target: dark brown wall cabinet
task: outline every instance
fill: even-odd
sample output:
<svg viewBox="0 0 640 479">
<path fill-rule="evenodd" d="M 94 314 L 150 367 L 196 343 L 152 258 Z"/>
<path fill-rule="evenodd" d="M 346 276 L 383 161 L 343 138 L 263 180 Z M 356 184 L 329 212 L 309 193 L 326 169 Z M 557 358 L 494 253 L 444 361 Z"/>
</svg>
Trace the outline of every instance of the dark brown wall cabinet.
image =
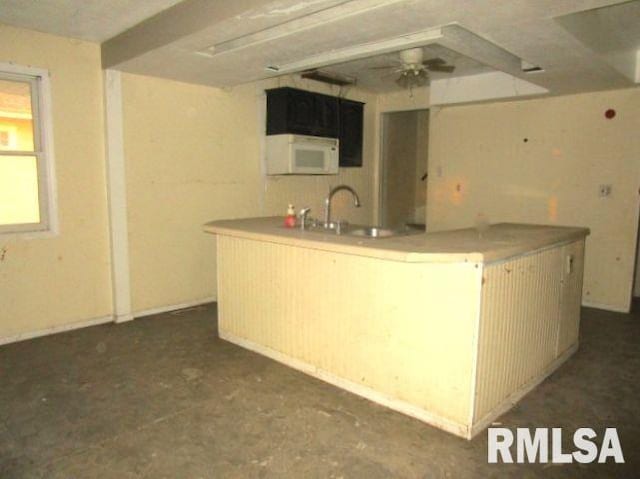
<svg viewBox="0 0 640 479">
<path fill-rule="evenodd" d="M 364 105 L 363 103 L 342 99 L 340 101 L 340 136 L 339 134 L 340 146 L 339 165 L 342 167 L 362 167 L 363 139 L 363 111 Z"/>
<path fill-rule="evenodd" d="M 336 138 L 340 139 L 340 156 L 339 163 L 341 167 L 362 167 L 363 117 L 363 103 L 342 99 L 336 97 L 287 87 L 267 90 L 267 135 L 272 135 L 289 133 L 325 137 Z"/>
</svg>

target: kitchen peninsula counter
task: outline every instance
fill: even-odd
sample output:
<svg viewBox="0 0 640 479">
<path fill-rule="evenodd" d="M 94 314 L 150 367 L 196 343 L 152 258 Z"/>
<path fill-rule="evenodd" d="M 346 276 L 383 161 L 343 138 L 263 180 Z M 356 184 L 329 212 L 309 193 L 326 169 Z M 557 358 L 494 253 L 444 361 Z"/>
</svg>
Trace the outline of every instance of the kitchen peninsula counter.
<svg viewBox="0 0 640 479">
<path fill-rule="evenodd" d="M 474 437 L 571 356 L 577 350 L 586 228 L 512 224 L 497 224 L 480 233 L 471 229 L 373 239 L 283 227 L 283 218 L 255 218 L 212 222 L 204 226 L 205 231 L 217 235 L 218 329 L 221 338 L 269 357 L 332 384 L 464 438 Z"/>
<path fill-rule="evenodd" d="M 297 246 L 333 252 L 406 262 L 455 262 L 462 261 L 488 263 L 503 260 L 525 253 L 555 245 L 583 239 L 589 232 L 587 228 L 505 223 L 492 225 L 480 234 L 476 228 L 471 228 L 429 233 L 403 235 L 386 238 L 367 238 L 351 236 L 347 234 L 337 235 L 332 231 L 322 232 L 283 227 L 283 217 L 268 217 L 214 221 L 204 225 L 204 231 L 211 233 L 293 246 Z"/>
</svg>

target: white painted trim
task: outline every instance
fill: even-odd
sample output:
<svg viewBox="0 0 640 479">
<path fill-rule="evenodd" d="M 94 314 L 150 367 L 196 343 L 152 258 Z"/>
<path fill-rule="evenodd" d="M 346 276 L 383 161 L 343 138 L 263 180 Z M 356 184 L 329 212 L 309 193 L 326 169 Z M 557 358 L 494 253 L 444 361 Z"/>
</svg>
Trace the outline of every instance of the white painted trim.
<svg viewBox="0 0 640 479">
<path fill-rule="evenodd" d="M 40 330 L 15 334 L 10 336 L 0 337 L 0 346 L 2 345 L 59 333 L 112 322 L 120 323 L 111 315 L 100 317 L 47 328 Z M 184 303 L 160 307 L 139 312 L 132 316 L 136 318 L 178 310 L 198 306 L 217 301 L 214 297 L 207 298 L 191 302 Z"/>
<path fill-rule="evenodd" d="M 459 437 L 468 438 L 469 434 L 469 429 L 467 425 L 461 424 L 425 410 L 404 401 L 390 397 L 375 390 L 340 377 L 310 364 L 240 337 L 226 331 L 219 329 L 219 337 L 244 348 L 263 355 L 292 368 L 376 403 L 422 421 L 428 424 L 451 433 Z"/>
<path fill-rule="evenodd" d="M 114 70 L 105 70 L 104 76 L 105 94 L 105 109 L 107 184 L 110 230 L 112 293 L 112 300 L 115 322 L 121 322 L 132 320 L 130 280 L 126 188 L 126 175 L 124 145 L 121 74 Z"/>
<path fill-rule="evenodd" d="M 258 116 L 257 120 L 258 128 L 259 148 L 260 170 L 260 178 L 261 184 L 259 194 L 259 210 L 262 215 L 265 215 L 266 203 L 266 198 L 268 187 L 266 152 L 266 126 L 267 104 L 267 97 L 264 88 L 259 84 L 256 89 L 257 112 Z"/>
<path fill-rule="evenodd" d="M 470 392 L 468 424 L 473 425 L 475 418 L 477 395 L 478 371 L 478 365 L 479 361 L 481 340 L 480 336 L 481 332 L 483 297 L 483 291 L 484 263 L 475 263 L 478 270 L 478 295 L 476 304 L 478 305 L 474 328 L 472 343 L 472 355 L 473 353 L 472 366 L 471 383 Z"/>
<path fill-rule="evenodd" d="M 45 166 L 44 181 L 46 181 L 47 199 L 47 232 L 52 235 L 57 235 L 59 231 L 57 195 L 57 184 L 55 180 L 55 164 L 52 109 L 52 97 L 50 79 L 50 75 L 48 71 L 42 70 L 47 72 L 40 77 L 39 105 L 40 129 L 42 145 L 41 144 L 42 151 L 45 157 Z"/>
<path fill-rule="evenodd" d="M 582 301 L 582 306 L 592 308 L 621 313 L 630 313 L 630 305 L 627 307 L 620 306 L 601 303 L 585 301 Z"/>
<path fill-rule="evenodd" d="M 144 310 L 133 313 L 133 318 L 138 318 L 184 309 L 198 306 L 209 303 L 216 302 L 216 297 L 211 296 L 209 297 L 194 301 L 176 304 L 157 307 Z"/>
<path fill-rule="evenodd" d="M 4 337 L 0 337 L 0 346 L 7 344 L 59 333 L 83 328 L 113 322 L 113 317 L 109 315 L 105 316 L 71 323 L 57 326 L 50 327 L 45 329 L 29 332 L 20 333 Z"/>
<path fill-rule="evenodd" d="M 517 404 L 521 399 L 541 383 L 555 371 L 577 351 L 578 347 L 577 342 L 557 358 L 553 362 L 539 374 L 526 383 L 507 397 L 480 420 L 472 425 L 468 438 L 471 439 L 490 425 L 499 417 L 504 414 Z"/>
</svg>

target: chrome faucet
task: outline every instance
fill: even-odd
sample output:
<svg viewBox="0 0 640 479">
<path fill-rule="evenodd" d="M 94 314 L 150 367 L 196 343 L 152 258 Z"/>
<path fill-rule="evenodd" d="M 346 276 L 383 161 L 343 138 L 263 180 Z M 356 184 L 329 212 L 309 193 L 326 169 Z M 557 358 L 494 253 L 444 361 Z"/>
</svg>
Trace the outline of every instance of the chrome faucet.
<svg viewBox="0 0 640 479">
<path fill-rule="evenodd" d="M 306 229 L 307 217 L 308 214 L 311 210 L 311 208 L 307 207 L 306 208 L 302 208 L 299 213 L 298 216 L 300 220 L 300 227 L 301 231 Z"/>
<path fill-rule="evenodd" d="M 347 190 L 353 195 L 354 199 L 354 204 L 357 208 L 361 206 L 360 201 L 358 195 L 352 187 L 343 184 L 333 187 L 330 191 L 328 195 L 325 199 L 325 218 L 324 224 L 325 228 L 331 227 L 331 202 L 333 197 L 338 191 L 343 190 Z"/>
</svg>

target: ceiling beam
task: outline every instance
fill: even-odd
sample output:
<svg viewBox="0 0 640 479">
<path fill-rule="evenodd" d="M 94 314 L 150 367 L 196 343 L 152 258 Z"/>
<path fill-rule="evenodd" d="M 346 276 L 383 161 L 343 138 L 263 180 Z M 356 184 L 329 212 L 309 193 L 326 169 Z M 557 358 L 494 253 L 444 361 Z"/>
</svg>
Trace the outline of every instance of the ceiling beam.
<svg viewBox="0 0 640 479">
<path fill-rule="evenodd" d="M 167 9 L 112 38 L 102 44 L 102 65 L 104 69 L 117 67 L 119 65 L 148 52 L 168 45 L 196 32 L 203 30 L 220 21 L 242 14 L 248 10 L 264 6 L 264 0 L 244 0 L 222 1 L 200 0 L 186 0 Z"/>
</svg>

